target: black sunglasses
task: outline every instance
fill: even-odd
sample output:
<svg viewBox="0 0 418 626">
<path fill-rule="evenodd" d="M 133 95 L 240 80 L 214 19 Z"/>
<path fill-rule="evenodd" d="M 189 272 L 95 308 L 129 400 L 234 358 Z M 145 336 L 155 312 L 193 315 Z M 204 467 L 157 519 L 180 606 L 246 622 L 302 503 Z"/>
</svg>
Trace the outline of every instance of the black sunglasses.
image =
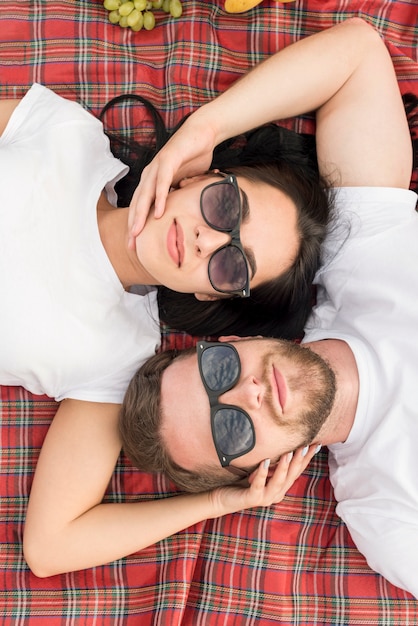
<svg viewBox="0 0 418 626">
<path fill-rule="evenodd" d="M 217 231 L 229 233 L 231 237 L 231 241 L 217 250 L 211 255 L 208 266 L 209 279 L 214 289 L 219 292 L 246 297 L 250 296 L 250 280 L 247 260 L 240 239 L 240 229 L 242 218 L 242 202 L 240 192 L 235 175 L 230 174 L 222 174 L 226 179 L 207 185 L 202 191 L 200 198 L 200 207 L 202 215 L 208 225 Z"/>
<path fill-rule="evenodd" d="M 255 433 L 253 423 L 247 412 L 237 406 L 219 403 L 219 396 L 233 388 L 239 379 L 241 370 L 241 365 L 238 353 L 233 345 L 226 343 L 218 343 L 199 341 L 196 346 L 199 370 L 202 381 L 209 399 L 212 436 L 221 465 L 233 473 L 242 476 L 248 476 L 248 472 L 234 466 L 230 466 L 230 462 L 252 450 L 255 444 Z"/>
</svg>

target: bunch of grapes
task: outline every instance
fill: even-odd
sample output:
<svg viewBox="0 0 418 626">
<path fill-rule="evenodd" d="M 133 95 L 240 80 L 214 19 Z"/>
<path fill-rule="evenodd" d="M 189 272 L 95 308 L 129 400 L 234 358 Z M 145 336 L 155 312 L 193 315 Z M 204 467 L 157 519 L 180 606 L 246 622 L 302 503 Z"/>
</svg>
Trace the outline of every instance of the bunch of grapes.
<svg viewBox="0 0 418 626">
<path fill-rule="evenodd" d="M 147 30 L 152 30 L 155 25 L 155 20 L 154 11 L 161 9 L 175 18 L 179 18 L 182 13 L 182 7 L 181 0 L 104 0 L 103 5 L 109 12 L 109 21 L 114 24 L 118 24 L 122 27 L 129 28 L 133 31 L 137 32 L 143 28 Z"/>
</svg>

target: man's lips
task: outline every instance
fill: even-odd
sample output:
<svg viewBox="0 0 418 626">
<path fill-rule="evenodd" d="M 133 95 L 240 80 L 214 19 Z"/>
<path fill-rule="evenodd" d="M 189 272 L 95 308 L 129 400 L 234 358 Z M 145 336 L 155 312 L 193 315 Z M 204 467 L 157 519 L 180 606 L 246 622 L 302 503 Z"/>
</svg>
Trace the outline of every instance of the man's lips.
<svg viewBox="0 0 418 626">
<path fill-rule="evenodd" d="M 282 375 L 279 370 L 277 370 L 273 365 L 273 393 L 276 397 L 278 402 L 283 412 L 284 411 L 286 402 L 287 390 L 285 381 Z"/>
<path fill-rule="evenodd" d="M 180 225 L 174 220 L 168 231 L 167 238 L 167 248 L 170 256 L 178 267 L 182 265 L 184 257 L 184 237 L 182 229 Z"/>
</svg>

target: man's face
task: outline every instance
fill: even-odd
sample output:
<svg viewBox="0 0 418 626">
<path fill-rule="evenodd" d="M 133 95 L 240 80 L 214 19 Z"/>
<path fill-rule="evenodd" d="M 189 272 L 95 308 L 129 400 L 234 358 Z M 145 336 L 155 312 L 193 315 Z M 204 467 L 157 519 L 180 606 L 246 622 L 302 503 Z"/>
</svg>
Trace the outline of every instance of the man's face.
<svg viewBox="0 0 418 626">
<path fill-rule="evenodd" d="M 318 431 L 329 414 L 335 394 L 333 374 L 323 360 L 309 349 L 286 341 L 253 338 L 233 342 L 241 360 L 241 374 L 235 386 L 219 397 L 219 402 L 238 406 L 249 414 L 254 424 L 256 443 L 251 451 L 233 461 L 233 465 L 247 470 L 269 457 L 273 463 L 284 453 L 307 443 L 307 424 L 314 423 L 314 431 Z M 163 374 L 161 388 L 162 435 L 169 453 L 176 463 L 186 469 L 193 471 L 204 465 L 220 466 L 211 433 L 209 401 L 199 373 L 196 352 L 185 357 L 174 360 Z"/>
</svg>

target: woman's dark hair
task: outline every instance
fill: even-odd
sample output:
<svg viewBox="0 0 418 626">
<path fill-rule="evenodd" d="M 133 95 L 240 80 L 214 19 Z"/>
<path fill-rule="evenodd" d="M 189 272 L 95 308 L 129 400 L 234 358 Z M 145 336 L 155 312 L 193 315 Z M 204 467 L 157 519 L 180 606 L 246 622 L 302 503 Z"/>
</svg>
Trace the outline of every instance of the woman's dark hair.
<svg viewBox="0 0 418 626">
<path fill-rule="evenodd" d="M 208 302 L 198 301 L 193 294 L 180 294 L 160 286 L 158 298 L 161 318 L 174 328 L 185 330 L 194 335 L 213 335 L 229 334 L 250 335 L 259 334 L 290 339 L 301 336 L 314 299 L 312 282 L 319 264 L 321 245 L 325 237 L 332 203 L 331 195 L 318 173 L 313 138 L 309 138 L 272 124 L 252 131 L 238 141 L 238 147 L 232 143 L 219 146 L 214 155 L 212 167 L 241 176 L 253 182 L 264 183 L 281 190 L 292 199 L 297 209 L 297 225 L 300 241 L 297 257 L 289 269 L 275 278 L 251 290 L 251 296 L 246 299 L 233 298 Z"/>
<path fill-rule="evenodd" d="M 198 301 L 193 295 L 175 292 L 165 287 L 159 287 L 158 297 L 160 317 L 169 326 L 193 335 L 217 337 L 222 334 L 261 335 L 291 339 L 301 336 L 314 299 L 312 282 L 319 265 L 321 245 L 325 237 L 332 206 L 332 193 L 318 171 L 314 136 L 299 134 L 274 124 L 269 124 L 223 143 L 215 149 L 211 167 L 276 187 L 288 195 L 297 207 L 298 218 L 297 223 L 300 239 L 300 250 L 292 266 L 283 274 L 253 289 L 249 298 L 230 298 L 207 302 Z M 149 145 L 139 144 L 108 132 L 113 153 L 130 166 L 130 173 L 116 185 L 119 206 L 128 206 L 143 169 L 170 137 L 158 112 L 146 99 L 133 95 L 113 99 L 101 113 L 102 118 L 108 109 L 125 100 L 140 101 L 146 108 L 155 126 L 155 141 Z"/>
<path fill-rule="evenodd" d="M 418 97 L 410 92 L 403 95 L 403 100 L 409 126 L 411 136 L 413 153 L 413 169 L 410 187 L 412 190 L 418 193 Z"/>
<path fill-rule="evenodd" d="M 324 238 L 332 204 L 331 195 L 318 171 L 314 136 L 302 135 L 273 124 L 269 124 L 239 137 L 226 141 L 215 149 L 211 166 L 246 178 L 254 182 L 261 182 L 280 189 L 292 199 L 298 210 L 298 228 L 300 236 L 300 250 L 294 263 L 284 274 L 253 289 L 249 298 L 231 298 L 207 302 L 198 301 L 193 295 L 175 292 L 163 286 L 158 289 L 159 312 L 161 320 L 171 327 L 185 331 L 192 335 L 217 337 L 222 334 L 261 335 L 293 339 L 302 336 L 304 326 L 312 306 L 314 295 L 311 285 L 319 263 L 321 245 Z M 115 106 L 140 102 L 145 108 L 152 121 L 154 132 L 153 140 L 147 144 L 136 142 L 117 133 L 107 131 L 113 153 L 130 167 L 130 171 L 116 186 L 119 206 L 128 206 L 144 168 L 170 136 L 159 113 L 150 102 L 138 95 L 128 95 L 112 99 L 99 115 L 103 120 L 106 113 Z"/>
<path fill-rule="evenodd" d="M 158 294 L 160 318 L 171 327 L 196 335 L 216 336 L 233 333 L 244 335 L 260 334 L 273 337 L 292 338 L 301 336 L 314 299 L 314 294 L 311 285 L 320 260 L 320 247 L 325 236 L 332 209 L 332 193 L 318 171 L 314 136 L 299 134 L 274 124 L 268 124 L 240 137 L 226 141 L 215 149 L 211 167 L 244 176 L 249 180 L 263 182 L 281 189 L 294 201 L 298 211 L 298 226 L 300 237 L 300 251 L 294 263 L 284 274 L 252 290 L 249 298 L 232 298 L 206 302 L 198 301 L 193 295 L 175 292 L 165 287 L 159 287 Z M 120 103 L 141 102 L 152 119 L 153 135 L 150 143 L 139 143 L 115 133 L 108 132 L 113 153 L 130 166 L 130 171 L 116 186 L 119 206 L 128 206 L 143 169 L 170 137 L 160 114 L 148 100 L 134 94 L 115 98 L 106 105 L 101 114 L 102 119 L 107 111 Z M 414 172 L 411 187 L 417 189 L 417 97 L 407 93 L 403 98 L 410 126 L 414 152 Z"/>
</svg>

